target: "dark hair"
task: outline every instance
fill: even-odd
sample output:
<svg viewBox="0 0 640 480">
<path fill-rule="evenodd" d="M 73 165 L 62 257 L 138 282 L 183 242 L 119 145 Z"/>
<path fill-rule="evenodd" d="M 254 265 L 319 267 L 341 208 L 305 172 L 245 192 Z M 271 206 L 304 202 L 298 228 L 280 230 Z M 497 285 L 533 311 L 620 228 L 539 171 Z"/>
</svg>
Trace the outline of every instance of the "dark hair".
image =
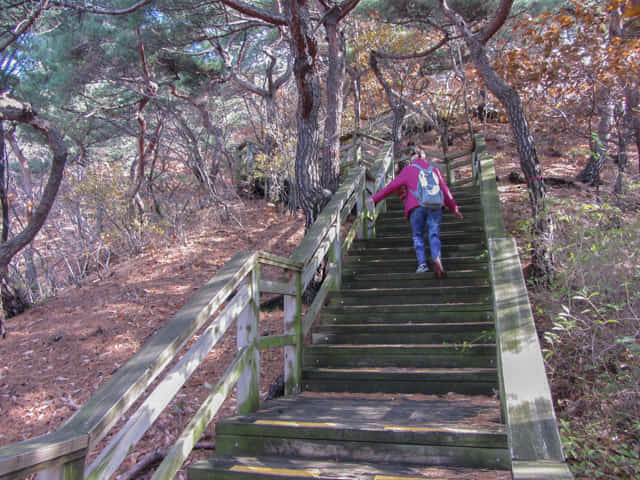
<svg viewBox="0 0 640 480">
<path fill-rule="evenodd" d="M 411 150 L 411 155 L 412 157 L 417 156 L 421 158 L 425 158 L 425 154 L 423 150 L 417 146 L 413 146 Z"/>
</svg>

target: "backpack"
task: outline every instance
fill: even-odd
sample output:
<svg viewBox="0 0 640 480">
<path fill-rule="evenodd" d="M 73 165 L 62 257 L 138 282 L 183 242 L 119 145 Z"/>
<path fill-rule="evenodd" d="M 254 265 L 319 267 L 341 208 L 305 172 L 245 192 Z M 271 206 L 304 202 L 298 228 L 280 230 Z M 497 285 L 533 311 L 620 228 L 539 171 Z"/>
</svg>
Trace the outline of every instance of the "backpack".
<svg viewBox="0 0 640 480">
<path fill-rule="evenodd" d="M 432 209 L 441 208 L 444 202 L 444 196 L 439 183 L 439 179 L 432 166 L 426 168 L 414 163 L 411 165 L 419 169 L 418 182 L 416 191 L 409 189 L 414 196 L 415 196 L 420 206 Z"/>
</svg>

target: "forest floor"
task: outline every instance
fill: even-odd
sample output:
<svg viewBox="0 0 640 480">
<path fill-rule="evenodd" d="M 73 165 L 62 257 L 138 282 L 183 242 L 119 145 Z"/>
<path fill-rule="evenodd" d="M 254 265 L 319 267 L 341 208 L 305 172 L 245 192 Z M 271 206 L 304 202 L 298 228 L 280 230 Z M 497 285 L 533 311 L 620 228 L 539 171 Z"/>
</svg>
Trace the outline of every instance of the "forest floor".
<svg viewBox="0 0 640 480">
<path fill-rule="evenodd" d="M 300 214 L 292 215 L 269 208 L 264 200 L 244 200 L 233 207 L 242 225 L 218 222 L 212 211 L 203 210 L 186 233 L 184 243 L 169 242 L 152 246 L 142 254 L 113 266 L 107 276 L 90 278 L 79 288 L 73 287 L 7 321 L 8 335 L 0 344 L 0 445 L 24 440 L 55 430 L 65 421 L 179 309 L 184 303 L 236 253 L 246 250 L 262 250 L 288 257 L 304 235 L 304 220 Z M 235 352 L 234 336 L 228 336 L 215 348 L 143 439 L 121 468 L 120 473 L 130 470 L 146 453 L 168 448 L 180 433 L 207 393 L 227 367 Z M 495 125 L 486 137 L 489 150 L 495 159 L 502 207 L 508 234 L 526 243 L 518 223 L 529 216 L 530 209 L 525 183 L 511 183 L 508 178 L 511 172 L 520 172 L 516 151 L 507 125 Z M 569 146 L 542 141 L 537 144 L 545 176 L 574 178 L 584 164 L 585 156 L 567 155 Z M 282 370 L 282 352 L 278 349 L 262 352 L 262 376 L 261 397 L 265 397 L 269 387 Z M 550 186 L 550 195 L 585 202 L 593 200 L 594 190 L 578 185 Z M 262 331 L 277 332 L 281 329 L 281 312 L 275 310 L 260 316 Z M 218 415 L 223 417 L 233 413 L 234 399 L 230 398 Z M 213 443 L 213 427 L 200 441 Z M 191 458 L 207 456 L 211 453 L 198 449 Z M 613 178 L 605 178 L 609 189 Z"/>
</svg>

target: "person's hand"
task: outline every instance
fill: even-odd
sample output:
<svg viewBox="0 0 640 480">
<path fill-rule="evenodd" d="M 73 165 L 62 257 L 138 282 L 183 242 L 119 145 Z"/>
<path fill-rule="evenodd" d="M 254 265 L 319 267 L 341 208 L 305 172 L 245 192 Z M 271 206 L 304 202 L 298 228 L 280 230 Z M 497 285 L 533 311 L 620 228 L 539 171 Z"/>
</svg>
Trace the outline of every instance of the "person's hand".
<svg viewBox="0 0 640 480">
<path fill-rule="evenodd" d="M 366 199 L 366 204 L 370 206 L 374 206 L 374 202 L 372 197 L 370 197 Z"/>
<path fill-rule="evenodd" d="M 454 216 L 459 219 L 463 219 L 464 217 L 462 213 L 458 210 L 454 211 Z"/>
</svg>

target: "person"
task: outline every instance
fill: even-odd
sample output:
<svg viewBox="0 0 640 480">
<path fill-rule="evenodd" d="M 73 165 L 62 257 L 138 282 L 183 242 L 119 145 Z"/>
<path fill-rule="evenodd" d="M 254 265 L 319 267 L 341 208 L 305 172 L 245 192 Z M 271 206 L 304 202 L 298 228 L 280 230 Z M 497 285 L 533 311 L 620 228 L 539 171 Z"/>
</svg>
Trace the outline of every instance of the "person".
<svg viewBox="0 0 640 480">
<path fill-rule="evenodd" d="M 442 216 L 442 209 L 445 205 L 458 219 L 464 218 L 439 170 L 435 166 L 431 169 L 437 178 L 442 196 L 442 205 L 437 207 L 427 207 L 421 206 L 417 197 L 418 184 L 421 170 L 418 165 L 426 170 L 433 166 L 427 161 L 423 150 L 419 148 L 414 148 L 412 156 L 412 162 L 401 170 L 397 177 L 366 201 L 370 204 L 376 204 L 394 192 L 398 192 L 403 197 L 404 203 L 405 216 L 411 225 L 413 242 L 418 264 L 416 273 L 424 273 L 428 271 L 424 233 L 426 225 L 435 276 L 441 279 L 444 274 L 444 269 L 442 264 L 441 255 L 440 227 Z"/>
</svg>

